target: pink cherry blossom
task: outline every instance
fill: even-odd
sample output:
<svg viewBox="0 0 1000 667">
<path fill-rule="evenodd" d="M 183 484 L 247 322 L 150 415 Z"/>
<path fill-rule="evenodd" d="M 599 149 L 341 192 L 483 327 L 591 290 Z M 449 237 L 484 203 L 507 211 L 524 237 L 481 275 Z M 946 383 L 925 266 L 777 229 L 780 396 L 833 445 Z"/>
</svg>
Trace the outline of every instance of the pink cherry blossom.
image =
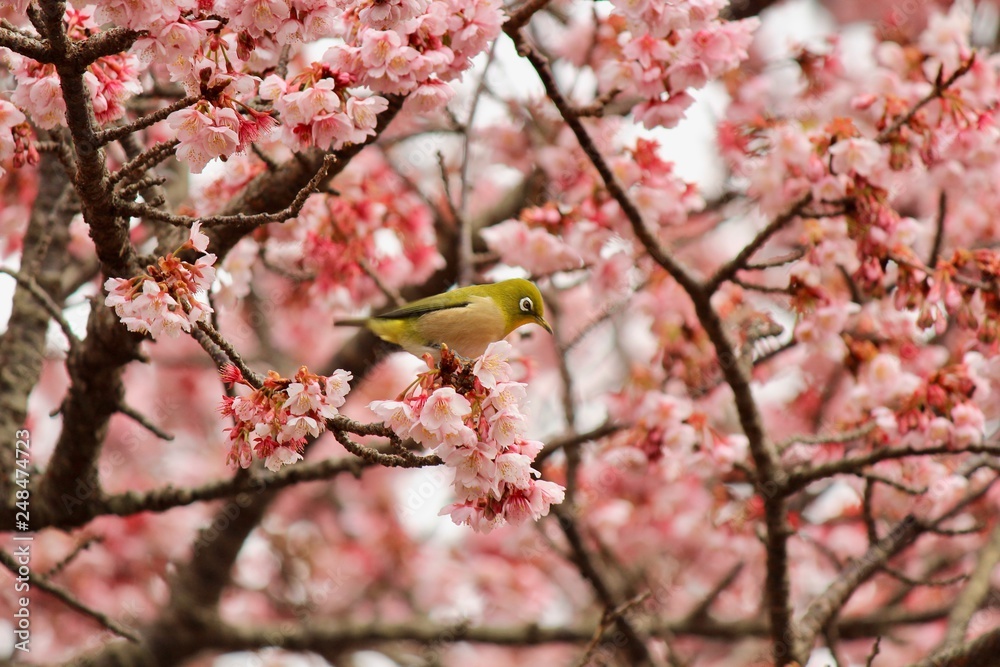
<svg viewBox="0 0 1000 667">
<path fill-rule="evenodd" d="M 235 425 L 228 429 L 230 441 L 229 463 L 244 467 L 249 467 L 254 454 L 265 461 L 265 466 L 272 472 L 302 459 L 302 452 L 307 439 L 319 437 L 327 429 L 327 420 L 339 414 L 338 407 L 344 403 L 344 397 L 349 390 L 350 373 L 339 369 L 330 377 L 317 376 L 302 366 L 291 380 L 283 378 L 271 370 L 261 387 L 254 388 L 238 370 L 227 366 L 223 371 L 223 380 L 232 386 L 242 385 L 252 389 L 248 396 L 225 397 L 220 407 L 221 414 L 233 417 Z"/>
<path fill-rule="evenodd" d="M 476 360 L 473 372 L 484 388 L 495 389 L 498 384 L 509 382 L 512 370 L 507 361 L 513 349 L 511 345 L 505 341 L 495 341 L 488 346 L 482 356 Z"/>
<path fill-rule="evenodd" d="M 434 391 L 428 398 L 421 411 L 420 422 L 427 428 L 433 431 L 446 431 L 453 430 L 464 421 L 464 417 L 471 413 L 471 407 L 467 399 L 460 395 L 451 387 L 443 387 Z"/>
<path fill-rule="evenodd" d="M 832 157 L 832 166 L 835 173 L 842 174 L 853 172 L 862 176 L 871 176 L 876 168 L 883 160 L 882 155 L 883 149 L 873 141 L 865 139 L 848 139 L 832 145 L 829 152 Z"/>
<path fill-rule="evenodd" d="M 18 147 L 13 134 L 13 128 L 25 122 L 26 118 L 14 105 L 9 102 L 0 100 L 0 163 L 6 163 L 13 158 Z M 0 167 L 0 177 L 5 173 L 4 167 Z"/>
</svg>

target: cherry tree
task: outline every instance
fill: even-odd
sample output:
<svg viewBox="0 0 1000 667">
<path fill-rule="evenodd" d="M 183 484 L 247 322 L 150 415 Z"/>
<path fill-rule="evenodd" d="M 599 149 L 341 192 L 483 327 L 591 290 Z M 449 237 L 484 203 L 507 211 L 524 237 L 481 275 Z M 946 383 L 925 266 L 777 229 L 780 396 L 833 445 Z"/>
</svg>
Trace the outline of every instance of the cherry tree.
<svg viewBox="0 0 1000 667">
<path fill-rule="evenodd" d="M 1000 62 L 996 3 L 671 0 L 328 0 L 102 0 L 94 4 L 17 0 L 0 4 L 0 45 L 6 70 L 0 102 L 0 282 L 10 314 L 0 341 L 0 494 L 3 504 L 3 657 L 47 664 L 662 665 L 994 665 L 1000 652 L 1000 450 L 1000 248 Z M 516 275 L 537 281 L 555 334 L 526 327 L 471 361 L 447 353 L 418 360 L 359 330 L 332 326 L 450 288 Z"/>
</svg>

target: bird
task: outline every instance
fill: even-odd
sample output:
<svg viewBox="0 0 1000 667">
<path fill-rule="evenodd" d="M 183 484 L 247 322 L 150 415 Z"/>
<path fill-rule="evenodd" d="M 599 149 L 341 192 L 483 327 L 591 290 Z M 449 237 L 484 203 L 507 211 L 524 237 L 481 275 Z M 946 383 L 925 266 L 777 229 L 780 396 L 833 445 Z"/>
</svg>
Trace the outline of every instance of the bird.
<svg viewBox="0 0 1000 667">
<path fill-rule="evenodd" d="M 490 343 L 501 340 L 517 328 L 530 323 L 538 324 L 551 334 L 553 330 L 544 317 L 544 304 L 537 286 L 529 280 L 517 278 L 491 284 L 471 285 L 417 300 L 392 311 L 367 318 L 339 320 L 334 322 L 335 326 L 364 326 L 385 341 L 398 345 L 408 352 L 420 357 L 428 353 L 438 360 L 443 345 L 461 357 L 472 359 L 482 355 Z"/>
</svg>

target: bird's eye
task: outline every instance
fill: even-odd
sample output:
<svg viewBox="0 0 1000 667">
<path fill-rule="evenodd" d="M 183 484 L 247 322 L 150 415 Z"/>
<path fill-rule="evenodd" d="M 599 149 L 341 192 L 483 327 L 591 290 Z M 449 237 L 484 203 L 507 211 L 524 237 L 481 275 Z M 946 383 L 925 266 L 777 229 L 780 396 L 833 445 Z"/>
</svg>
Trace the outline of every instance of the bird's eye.
<svg viewBox="0 0 1000 667">
<path fill-rule="evenodd" d="M 524 297 L 519 301 L 519 306 L 521 311 L 527 313 L 531 313 L 533 310 L 533 303 L 530 297 Z"/>
</svg>

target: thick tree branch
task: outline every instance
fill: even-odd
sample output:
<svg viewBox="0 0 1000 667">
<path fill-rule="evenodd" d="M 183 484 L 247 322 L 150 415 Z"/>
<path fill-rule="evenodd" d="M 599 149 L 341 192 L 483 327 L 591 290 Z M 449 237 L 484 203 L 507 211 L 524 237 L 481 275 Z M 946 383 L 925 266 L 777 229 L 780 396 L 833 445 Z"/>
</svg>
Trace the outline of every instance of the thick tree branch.
<svg viewBox="0 0 1000 667">
<path fill-rule="evenodd" d="M 0 47 L 5 47 L 16 53 L 28 57 L 41 63 L 47 64 L 51 63 L 51 57 L 50 52 L 42 42 L 34 38 L 15 31 L 7 27 L 0 27 Z"/>
<path fill-rule="evenodd" d="M 910 667 L 995 667 L 997 663 L 997 657 L 1000 653 L 1000 628 L 996 628 L 973 640 L 957 647 L 953 647 L 937 653 Z"/>
<path fill-rule="evenodd" d="M 16 432 L 26 424 L 28 396 L 40 377 L 44 357 L 46 334 L 51 313 L 30 288 L 18 282 L 14 290 L 7 328 L 0 337 L 0 470 L 14 470 Z M 69 218 L 61 218 L 65 211 L 58 205 L 68 187 L 68 180 L 58 160 L 52 154 L 43 154 L 40 165 L 39 189 L 35 198 L 24 237 L 20 274 L 43 282 L 39 285 L 56 305 L 62 301 L 64 292 L 57 278 L 50 282 L 49 277 L 41 275 L 41 269 L 51 264 L 64 266 L 68 263 L 66 251 L 69 235 L 55 232 L 69 227 Z M 8 508 L 13 501 L 12 479 L 7 474 L 0 476 L 0 505 Z"/>
<path fill-rule="evenodd" d="M 67 367 L 72 382 L 62 406 L 63 426 L 47 469 L 39 481 L 36 509 L 32 516 L 40 525 L 65 523 L 78 524 L 86 520 L 88 499 L 99 494 L 97 462 L 111 416 L 118 412 L 124 398 L 124 390 L 121 379 L 126 364 L 138 358 L 139 336 L 129 332 L 119 321 L 113 310 L 100 304 L 93 307 L 88 322 L 86 339 L 72 350 L 67 359 Z"/>
<path fill-rule="evenodd" d="M 128 50 L 145 33 L 122 27 L 114 27 L 109 30 L 92 35 L 82 42 L 76 42 L 68 53 L 70 64 L 82 72 L 88 65 L 103 57 L 120 53 Z"/>
</svg>

